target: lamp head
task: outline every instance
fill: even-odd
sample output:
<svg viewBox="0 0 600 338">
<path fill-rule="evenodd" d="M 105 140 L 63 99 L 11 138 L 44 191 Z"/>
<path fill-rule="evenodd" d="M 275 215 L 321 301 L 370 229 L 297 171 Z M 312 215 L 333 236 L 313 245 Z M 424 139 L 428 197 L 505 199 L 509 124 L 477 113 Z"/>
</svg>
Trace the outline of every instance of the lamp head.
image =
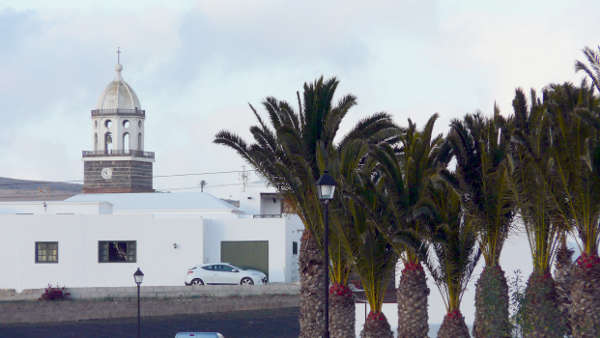
<svg viewBox="0 0 600 338">
<path fill-rule="evenodd" d="M 336 186 L 336 183 L 332 176 L 328 174 L 326 169 L 321 176 L 317 181 L 316 184 L 318 188 L 319 195 L 319 199 L 323 201 L 328 201 L 333 199 Z"/>
<path fill-rule="evenodd" d="M 135 282 L 138 286 L 142 284 L 144 276 L 143 272 L 141 271 L 139 267 L 138 267 L 136 271 L 133 275 L 134 279 Z"/>
</svg>

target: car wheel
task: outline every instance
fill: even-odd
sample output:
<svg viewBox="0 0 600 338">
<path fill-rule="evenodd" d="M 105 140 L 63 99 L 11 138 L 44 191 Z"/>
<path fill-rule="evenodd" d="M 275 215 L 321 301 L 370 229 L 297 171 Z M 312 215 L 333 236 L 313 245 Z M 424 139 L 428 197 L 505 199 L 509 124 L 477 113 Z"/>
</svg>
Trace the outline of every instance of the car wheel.
<svg viewBox="0 0 600 338">
<path fill-rule="evenodd" d="M 248 277 L 246 277 L 241 280 L 240 285 L 253 285 L 254 283 L 252 279 Z"/>
<path fill-rule="evenodd" d="M 191 281 L 191 285 L 204 285 L 204 283 L 201 279 L 197 278 Z"/>
</svg>

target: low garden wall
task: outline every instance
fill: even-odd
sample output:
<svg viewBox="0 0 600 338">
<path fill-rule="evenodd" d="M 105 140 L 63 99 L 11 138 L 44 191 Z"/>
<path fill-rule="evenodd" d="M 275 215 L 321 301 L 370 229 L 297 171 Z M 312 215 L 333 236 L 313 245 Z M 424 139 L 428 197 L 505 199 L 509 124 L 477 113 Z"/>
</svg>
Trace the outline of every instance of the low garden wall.
<svg viewBox="0 0 600 338">
<path fill-rule="evenodd" d="M 201 286 L 195 287 L 173 286 L 158 287 L 154 286 L 141 287 L 141 316 L 161 316 L 260 309 L 264 309 L 299 306 L 299 284 L 269 284 L 258 286 Z M 137 317 L 137 287 L 116 287 L 114 288 L 69 288 L 64 290 L 71 294 L 63 300 L 42 301 L 38 300 L 45 289 L 31 289 L 18 293 L 13 290 L 0 290 L 0 324 L 73 321 L 95 319 Z"/>
</svg>

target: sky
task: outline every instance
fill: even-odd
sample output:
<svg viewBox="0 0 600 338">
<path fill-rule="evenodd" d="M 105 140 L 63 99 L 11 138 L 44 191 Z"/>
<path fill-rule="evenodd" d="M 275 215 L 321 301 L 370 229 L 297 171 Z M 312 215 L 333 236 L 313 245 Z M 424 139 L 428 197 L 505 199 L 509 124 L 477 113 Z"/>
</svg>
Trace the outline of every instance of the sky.
<svg viewBox="0 0 600 338">
<path fill-rule="evenodd" d="M 80 151 L 92 149 L 92 124 L 90 112 L 106 85 L 113 79 L 117 45 L 122 51 L 123 78 L 134 88 L 146 112 L 145 149 L 156 153 L 155 176 L 161 176 L 241 170 L 244 163 L 232 150 L 212 143 L 215 134 L 224 128 L 249 139 L 248 128 L 257 122 L 247 104 L 259 107 L 267 95 L 296 104 L 296 91 L 321 75 L 340 79 L 337 95 L 356 94 L 358 101 L 342 124 L 341 133 L 347 132 L 358 120 L 376 112 L 388 111 L 401 126 L 410 118 L 420 126 L 434 113 L 440 114 L 435 131 L 445 133 L 450 120 L 480 110 L 489 116 L 496 102 L 504 115 L 512 114 L 511 102 L 516 88 L 540 90 L 549 83 L 579 82 L 583 75 L 574 73 L 574 60 L 583 60 L 582 48 L 600 45 L 599 2 L 587 1 L 309 1 L 242 0 L 220 1 L 54 1 L 0 0 L 0 167 L 1 177 L 81 182 L 84 174 Z M 206 190 L 219 194 L 224 184 L 239 190 L 240 173 L 229 174 L 155 178 L 154 188 L 173 191 L 199 187 L 200 180 L 207 181 Z M 526 244 L 513 242 L 528 255 Z M 468 319 L 473 310 L 464 310 Z"/>
</svg>

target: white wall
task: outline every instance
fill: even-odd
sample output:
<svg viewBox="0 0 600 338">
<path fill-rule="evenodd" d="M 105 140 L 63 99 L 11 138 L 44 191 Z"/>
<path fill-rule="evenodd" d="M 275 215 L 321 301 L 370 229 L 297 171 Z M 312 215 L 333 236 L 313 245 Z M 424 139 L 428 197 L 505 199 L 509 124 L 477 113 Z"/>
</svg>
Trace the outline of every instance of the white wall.
<svg viewBox="0 0 600 338">
<path fill-rule="evenodd" d="M 230 219 L 205 219 L 204 256 L 204 263 L 220 262 L 221 241 L 268 241 L 268 263 L 269 269 L 268 273 L 270 282 L 290 282 L 292 276 L 291 269 L 298 266 L 292 263 L 293 258 L 297 260 L 297 256 L 294 258 L 292 254 L 292 241 L 299 241 L 300 233 L 296 231 L 301 225 L 298 221 L 297 216 L 277 218 L 252 218 Z"/>
<path fill-rule="evenodd" d="M 275 197 L 272 195 L 261 195 L 260 208 L 260 214 L 265 215 L 278 215 L 282 213 L 282 204 L 281 206 L 282 200 L 279 198 Z"/>
<path fill-rule="evenodd" d="M 0 288 L 14 288 L 18 290 L 29 288 L 41 288 L 50 283 L 71 287 L 102 286 L 109 287 L 134 285 L 132 275 L 139 266 L 145 274 L 144 285 L 183 285 L 186 269 L 203 261 L 203 219 L 157 217 L 145 215 L 2 215 L 0 221 L 4 229 L 0 238 L 0 265 L 2 269 Z M 98 263 L 98 243 L 102 240 L 137 240 L 137 263 Z M 35 241 L 58 241 L 58 264 L 35 264 Z M 173 248 L 173 243 L 178 243 L 178 249 Z"/>
<path fill-rule="evenodd" d="M 286 246 L 287 266 L 289 278 L 287 281 L 292 282 L 299 281 L 299 261 L 301 238 L 304 230 L 304 226 L 298 216 L 294 214 L 288 214 L 284 216 L 286 220 L 287 226 L 287 237 Z M 293 242 L 297 242 L 297 253 L 295 256 L 293 253 Z"/>
<path fill-rule="evenodd" d="M 271 282 L 292 282 L 298 280 L 298 255 L 293 255 L 292 244 L 295 240 L 299 247 L 303 226 L 297 215 L 285 215 L 279 218 L 241 218 L 235 213 L 212 210 L 172 210 L 164 209 L 134 210 L 122 210 L 120 214 L 113 214 L 112 204 L 104 202 L 47 202 L 45 209 L 42 202 L 0 202 L 0 209 L 13 210 L 31 213 L 34 215 L 19 215 L 8 213 L 0 215 L 0 223 L 4 228 L 0 237 L 0 264 L 3 276 L 0 280 L 0 289 L 5 288 L 23 289 L 44 287 L 49 283 L 64 285 L 68 287 L 114 286 L 132 286 L 132 272 L 139 266 L 146 275 L 144 285 L 182 285 L 187 268 L 202 263 L 220 261 L 221 241 L 269 241 L 269 277 Z M 137 263 L 98 263 L 98 242 L 106 240 L 121 241 L 135 240 L 137 244 Z M 35 264 L 35 241 L 58 241 L 59 263 Z"/>
</svg>

